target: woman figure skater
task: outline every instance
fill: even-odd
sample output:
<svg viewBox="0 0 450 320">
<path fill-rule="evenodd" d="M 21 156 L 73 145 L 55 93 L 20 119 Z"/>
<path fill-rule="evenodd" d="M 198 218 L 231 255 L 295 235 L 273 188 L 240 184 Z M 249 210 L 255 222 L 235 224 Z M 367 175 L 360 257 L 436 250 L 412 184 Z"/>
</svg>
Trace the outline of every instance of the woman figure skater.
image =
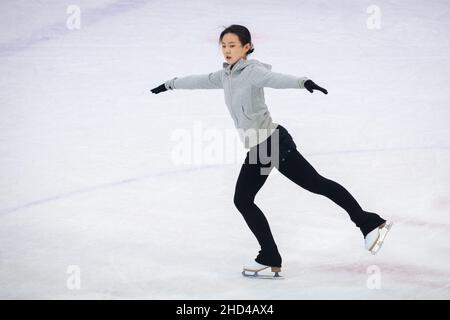
<svg viewBox="0 0 450 320">
<path fill-rule="evenodd" d="M 282 259 L 265 216 L 254 202 L 255 196 L 265 182 L 272 168 L 276 167 L 287 178 L 308 191 L 325 196 L 344 209 L 364 236 L 365 248 L 373 254 L 379 250 L 393 222 L 381 218 L 377 213 L 364 211 L 351 194 L 341 185 L 320 175 L 299 152 L 289 132 L 281 125 L 273 122 L 264 99 L 264 87 L 283 89 L 287 88 L 306 89 L 313 94 L 314 89 L 327 95 L 328 91 L 307 78 L 272 72 L 271 66 L 254 59 L 246 59 L 254 50 L 249 29 L 240 25 L 231 25 L 221 32 L 219 39 L 225 59 L 222 69 L 208 74 L 176 77 L 151 90 L 155 94 L 174 89 L 224 89 L 225 102 L 234 121 L 235 126 L 246 149 L 249 149 L 239 174 L 235 188 L 234 203 L 258 241 L 261 248 L 256 258 L 244 267 L 243 275 L 258 276 L 259 271 L 270 268 L 273 277 L 280 277 Z"/>
</svg>

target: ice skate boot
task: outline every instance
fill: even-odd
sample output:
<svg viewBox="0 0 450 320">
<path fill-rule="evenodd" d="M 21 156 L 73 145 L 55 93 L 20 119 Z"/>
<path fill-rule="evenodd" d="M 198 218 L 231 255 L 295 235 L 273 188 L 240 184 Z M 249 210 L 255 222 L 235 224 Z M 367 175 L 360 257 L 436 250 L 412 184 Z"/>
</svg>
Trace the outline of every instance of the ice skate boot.
<svg viewBox="0 0 450 320">
<path fill-rule="evenodd" d="M 385 223 L 368 233 L 365 238 L 365 248 L 369 251 L 374 255 L 378 252 L 382 245 L 384 241 L 387 234 L 391 228 L 394 222 L 390 221 L 386 221 Z"/>
</svg>

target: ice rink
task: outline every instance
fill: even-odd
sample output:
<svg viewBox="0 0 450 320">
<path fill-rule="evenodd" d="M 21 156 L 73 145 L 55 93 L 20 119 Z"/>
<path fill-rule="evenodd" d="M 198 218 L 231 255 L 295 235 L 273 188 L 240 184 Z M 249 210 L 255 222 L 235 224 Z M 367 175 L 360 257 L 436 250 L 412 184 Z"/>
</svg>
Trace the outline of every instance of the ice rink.
<svg viewBox="0 0 450 320">
<path fill-rule="evenodd" d="M 446 1 L 263 1 L 39 0 L 27 1 L 1 0 L 0 5 L 0 299 L 450 299 L 450 3 Z M 235 130 L 221 90 L 176 90 L 155 95 L 149 90 L 172 78 L 221 70 L 224 59 L 217 41 L 221 31 L 230 24 L 243 24 L 251 30 L 255 51 L 250 57 L 271 65 L 273 71 L 307 77 L 328 90 L 328 95 L 292 89 L 265 89 L 266 102 L 274 120 L 288 129 L 303 156 L 324 176 L 345 186 L 366 211 L 375 212 L 395 223 L 380 253 L 374 256 L 365 251 L 362 235 L 343 210 L 328 199 L 302 189 L 274 170 L 257 196 L 255 201 L 267 217 L 283 258 L 283 281 L 258 280 L 241 277 L 242 265 L 257 256 L 259 245 L 233 203 L 234 187 L 246 151 L 236 137 L 221 148 L 224 156 L 208 157 L 208 132 L 220 137 Z M 192 142 L 192 157 L 180 163 L 176 155 L 179 139 Z"/>
</svg>

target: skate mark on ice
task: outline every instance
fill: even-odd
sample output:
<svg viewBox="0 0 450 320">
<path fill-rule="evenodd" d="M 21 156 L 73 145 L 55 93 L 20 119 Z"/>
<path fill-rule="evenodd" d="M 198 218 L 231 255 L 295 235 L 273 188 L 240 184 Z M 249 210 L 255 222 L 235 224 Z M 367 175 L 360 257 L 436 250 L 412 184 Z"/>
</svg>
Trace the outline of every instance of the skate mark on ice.
<svg viewBox="0 0 450 320">
<path fill-rule="evenodd" d="M 445 223 L 429 221 L 430 220 L 419 220 L 412 218 L 407 218 L 400 216 L 393 215 L 389 215 L 391 219 L 392 220 L 398 224 L 399 226 L 403 225 L 411 227 L 425 228 L 436 229 L 447 229 L 450 233 L 450 225 L 449 225 Z"/>
<path fill-rule="evenodd" d="M 417 150 L 450 150 L 450 146 L 421 146 L 417 147 L 411 146 L 404 146 L 406 147 L 390 148 L 367 149 L 341 150 L 334 151 L 316 152 L 311 153 L 307 156 L 339 155 L 343 154 L 362 153 L 386 152 L 408 151 Z"/>
<path fill-rule="evenodd" d="M 414 220 L 409 219 L 407 220 L 398 219 L 393 221 L 398 221 L 399 223 L 416 227 L 420 227 L 436 229 L 441 228 L 446 229 L 450 229 L 450 226 L 446 224 L 433 222 L 424 221 Z"/>
<path fill-rule="evenodd" d="M 168 175 L 187 173 L 208 169 L 215 168 L 223 166 L 224 165 L 208 165 L 206 166 L 191 168 L 186 169 L 186 168 L 181 169 L 169 170 L 141 176 L 129 178 L 117 181 L 106 183 L 101 184 L 79 189 L 37 200 L 13 207 L 0 210 L 1 215 L 10 213 L 55 201 L 70 198 L 79 195 L 107 189 L 117 187 L 158 177 L 162 177 Z"/>
<path fill-rule="evenodd" d="M 120 186 L 153 178 L 168 175 L 186 173 L 214 168 L 218 168 L 236 165 L 233 163 L 206 165 L 199 167 L 184 169 L 168 170 L 164 172 L 160 172 L 136 177 L 129 178 L 117 181 L 92 186 L 40 199 L 10 208 L 0 209 L 0 214 L 6 214 L 18 211 L 24 209 L 58 200 L 65 199 L 75 196 L 109 188 Z M 444 224 L 426 222 L 414 220 L 407 220 L 402 223 L 414 225 L 418 227 L 445 228 L 450 230 L 450 225 Z M 361 152 L 356 150 L 354 151 L 343 151 L 320 153 L 310 153 L 308 154 L 304 153 L 306 157 L 311 157 L 319 155 L 331 155 L 355 152 Z M 379 149 L 377 150 L 365 150 L 362 152 L 378 152 L 384 149 Z M 400 149 L 386 149 L 383 151 L 396 151 Z M 422 149 L 437 149 L 433 147 L 425 147 Z M 450 149 L 450 147 L 443 147 L 443 149 Z M 415 148 L 406 148 L 404 149 L 411 150 Z M 395 219 L 395 221 L 401 221 L 401 219 Z"/>
<path fill-rule="evenodd" d="M 68 29 L 66 26 L 66 20 L 67 16 L 64 11 L 60 15 L 65 19 L 46 26 L 35 31 L 30 35 L 26 37 L 20 37 L 9 42 L 0 44 L 0 57 L 3 57 L 16 54 L 33 46 L 43 42 L 50 41 L 69 34 L 74 31 Z M 104 7 L 85 9 L 82 8 L 82 27 L 90 26 L 100 21 L 105 18 L 112 16 L 126 13 L 131 10 L 137 9 L 152 1 L 150 0 L 119 0 Z"/>
</svg>

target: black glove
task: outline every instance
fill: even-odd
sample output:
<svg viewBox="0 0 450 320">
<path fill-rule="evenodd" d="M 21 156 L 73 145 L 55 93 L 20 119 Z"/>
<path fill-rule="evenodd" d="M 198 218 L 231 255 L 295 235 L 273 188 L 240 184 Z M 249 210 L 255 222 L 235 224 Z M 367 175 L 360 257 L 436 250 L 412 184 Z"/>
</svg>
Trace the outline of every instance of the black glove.
<svg viewBox="0 0 450 320">
<path fill-rule="evenodd" d="M 311 80 L 307 80 L 306 82 L 305 80 L 304 86 L 309 92 L 313 93 L 313 90 L 318 90 L 324 93 L 325 94 L 329 93 L 328 92 L 327 90 L 321 87 L 316 84 Z"/>
<path fill-rule="evenodd" d="M 165 84 L 161 84 L 161 85 L 155 88 L 151 89 L 151 92 L 155 94 L 161 93 L 162 92 L 167 91 L 166 86 L 165 88 Z"/>
</svg>

